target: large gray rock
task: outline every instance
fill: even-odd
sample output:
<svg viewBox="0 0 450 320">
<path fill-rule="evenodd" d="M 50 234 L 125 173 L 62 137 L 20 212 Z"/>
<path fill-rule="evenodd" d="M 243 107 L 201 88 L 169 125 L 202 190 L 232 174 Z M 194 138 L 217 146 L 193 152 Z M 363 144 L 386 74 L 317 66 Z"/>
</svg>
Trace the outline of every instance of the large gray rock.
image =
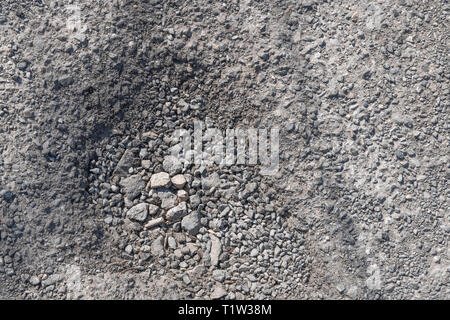
<svg viewBox="0 0 450 320">
<path fill-rule="evenodd" d="M 147 219 L 148 210 L 148 206 L 150 206 L 146 203 L 141 203 L 129 209 L 126 215 L 130 220 L 133 220 L 141 222 L 145 221 L 146 217 Z"/>
<path fill-rule="evenodd" d="M 132 201 L 133 200 L 140 196 L 145 187 L 145 183 L 142 179 L 141 176 L 136 174 L 137 175 L 129 176 L 131 177 L 121 179 L 120 184 L 122 186 L 127 198 Z"/>
<path fill-rule="evenodd" d="M 189 214 L 185 216 L 182 220 L 181 225 L 182 223 L 182 228 L 189 234 L 194 236 L 198 233 L 201 226 L 200 220 L 201 218 L 200 212 L 194 211 Z"/>
</svg>

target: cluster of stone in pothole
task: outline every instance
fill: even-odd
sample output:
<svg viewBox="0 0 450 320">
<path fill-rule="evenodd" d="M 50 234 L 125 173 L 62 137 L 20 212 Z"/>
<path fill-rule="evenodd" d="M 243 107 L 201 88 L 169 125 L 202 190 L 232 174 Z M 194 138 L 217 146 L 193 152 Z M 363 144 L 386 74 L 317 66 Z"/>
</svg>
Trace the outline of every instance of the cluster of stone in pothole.
<svg viewBox="0 0 450 320">
<path fill-rule="evenodd" d="M 248 296 L 263 298 L 280 296 L 294 289 L 297 283 L 306 280 L 309 275 L 302 255 L 304 242 L 300 235 L 288 231 L 285 220 L 271 200 L 276 192 L 250 167 L 206 168 L 184 167 L 177 157 L 169 156 L 161 157 L 162 164 L 149 154 L 160 154 L 161 146 L 155 146 L 156 137 L 140 144 L 126 139 L 120 143 L 112 142 L 92 161 L 89 190 L 105 217 L 104 221 L 118 238 L 117 244 L 122 251 L 122 257 L 134 262 L 137 269 L 149 270 L 151 274 L 163 274 L 171 272 L 189 287 L 193 287 L 192 294 L 198 297 L 204 296 L 234 298 Z M 118 149 L 124 151 L 121 156 L 115 153 Z"/>
</svg>

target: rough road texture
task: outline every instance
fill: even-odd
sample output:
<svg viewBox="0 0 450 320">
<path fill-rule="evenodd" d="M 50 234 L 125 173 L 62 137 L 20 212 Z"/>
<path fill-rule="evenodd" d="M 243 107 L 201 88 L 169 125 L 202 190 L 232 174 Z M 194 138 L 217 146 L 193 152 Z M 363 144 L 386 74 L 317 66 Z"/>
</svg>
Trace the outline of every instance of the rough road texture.
<svg viewBox="0 0 450 320">
<path fill-rule="evenodd" d="M 141 298 L 266 299 L 446 299 L 450 298 L 448 171 L 448 104 L 449 100 L 448 31 L 448 1 L 379 0 L 226 1 L 125 1 L 22 1 L 2 0 L 0 10 L 0 298 L 15 299 Z M 170 133 L 177 128 L 192 129 L 194 119 L 220 129 L 244 127 L 280 127 L 280 170 L 276 176 L 262 176 L 254 166 L 184 168 L 169 156 Z"/>
</svg>

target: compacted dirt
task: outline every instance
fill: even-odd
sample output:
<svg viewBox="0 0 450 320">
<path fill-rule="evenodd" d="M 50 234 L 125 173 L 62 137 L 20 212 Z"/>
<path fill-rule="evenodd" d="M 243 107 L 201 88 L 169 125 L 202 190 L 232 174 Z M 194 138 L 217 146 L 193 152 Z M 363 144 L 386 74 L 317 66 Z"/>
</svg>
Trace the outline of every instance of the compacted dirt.
<svg viewBox="0 0 450 320">
<path fill-rule="evenodd" d="M 358 1 L 354 0 L 247 1 L 119 0 L 23 1 L 1 0 L 0 13 L 0 299 L 446 299 L 450 298 L 448 154 L 448 108 L 449 96 L 448 33 L 449 2 L 405 0 Z M 236 164 L 229 166 L 187 164 L 172 154 L 180 144 L 171 134 L 180 128 L 192 132 L 196 120 L 206 128 L 230 129 L 251 128 L 279 129 L 279 170 L 273 175 L 261 174 L 260 165 Z"/>
</svg>

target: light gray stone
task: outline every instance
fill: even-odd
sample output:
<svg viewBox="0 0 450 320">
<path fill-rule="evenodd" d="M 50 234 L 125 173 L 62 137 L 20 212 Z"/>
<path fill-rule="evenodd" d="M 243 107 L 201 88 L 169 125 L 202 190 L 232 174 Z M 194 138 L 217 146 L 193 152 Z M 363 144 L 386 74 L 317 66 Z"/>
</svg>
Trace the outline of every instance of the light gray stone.
<svg viewBox="0 0 450 320">
<path fill-rule="evenodd" d="M 202 187 L 204 190 L 208 190 L 214 187 L 218 187 L 220 183 L 220 178 L 217 172 L 215 172 L 206 177 L 202 177 L 201 184 L 202 182 Z"/>
<path fill-rule="evenodd" d="M 41 281 L 40 281 L 39 277 L 35 276 L 32 276 L 29 281 L 30 283 L 31 284 L 35 286 L 39 285 Z"/>
<path fill-rule="evenodd" d="M 226 274 L 224 270 L 214 270 L 213 273 L 213 277 L 216 281 L 221 282 L 223 282 L 225 279 Z"/>
<path fill-rule="evenodd" d="M 160 217 L 159 218 L 153 219 L 148 222 L 144 227 L 148 229 L 149 229 L 162 224 L 164 223 L 164 218 Z"/>
<path fill-rule="evenodd" d="M 178 201 L 182 202 L 187 200 L 189 198 L 188 193 L 184 190 L 178 190 L 177 193 Z"/>
<path fill-rule="evenodd" d="M 163 242 L 164 242 L 163 236 L 160 236 L 154 240 L 151 245 L 151 252 L 153 256 L 155 256 L 159 257 L 164 256 L 164 246 Z"/>
<path fill-rule="evenodd" d="M 171 178 L 171 181 L 174 186 L 179 189 L 182 189 L 186 183 L 186 180 L 184 176 L 185 175 L 179 174 Z"/>
<path fill-rule="evenodd" d="M 211 265 L 213 266 L 217 266 L 219 261 L 219 257 L 222 251 L 222 246 L 219 238 L 218 238 L 214 235 L 211 234 L 211 253 L 210 251 Z"/>
<path fill-rule="evenodd" d="M 164 170 L 170 174 L 170 176 L 172 176 L 176 174 L 181 172 L 182 168 L 182 164 L 179 159 L 173 156 L 166 156 L 163 162 L 163 166 Z"/>
<path fill-rule="evenodd" d="M 164 209 L 169 209 L 175 207 L 177 203 L 177 196 L 168 189 L 160 189 L 157 193 L 158 197 L 161 199 L 161 208 Z"/>
<path fill-rule="evenodd" d="M 151 188 L 155 188 L 166 187 L 169 185 L 170 181 L 170 177 L 168 173 L 164 172 L 160 172 L 152 175 L 150 181 Z"/>
<path fill-rule="evenodd" d="M 149 204 L 148 207 L 148 214 L 152 216 L 157 214 L 159 211 L 159 207 L 153 204 Z"/>
<path fill-rule="evenodd" d="M 215 286 L 212 293 L 211 294 L 210 298 L 213 299 L 219 299 L 226 296 L 227 294 L 227 292 L 222 285 L 217 285 L 219 286 Z"/>
</svg>

